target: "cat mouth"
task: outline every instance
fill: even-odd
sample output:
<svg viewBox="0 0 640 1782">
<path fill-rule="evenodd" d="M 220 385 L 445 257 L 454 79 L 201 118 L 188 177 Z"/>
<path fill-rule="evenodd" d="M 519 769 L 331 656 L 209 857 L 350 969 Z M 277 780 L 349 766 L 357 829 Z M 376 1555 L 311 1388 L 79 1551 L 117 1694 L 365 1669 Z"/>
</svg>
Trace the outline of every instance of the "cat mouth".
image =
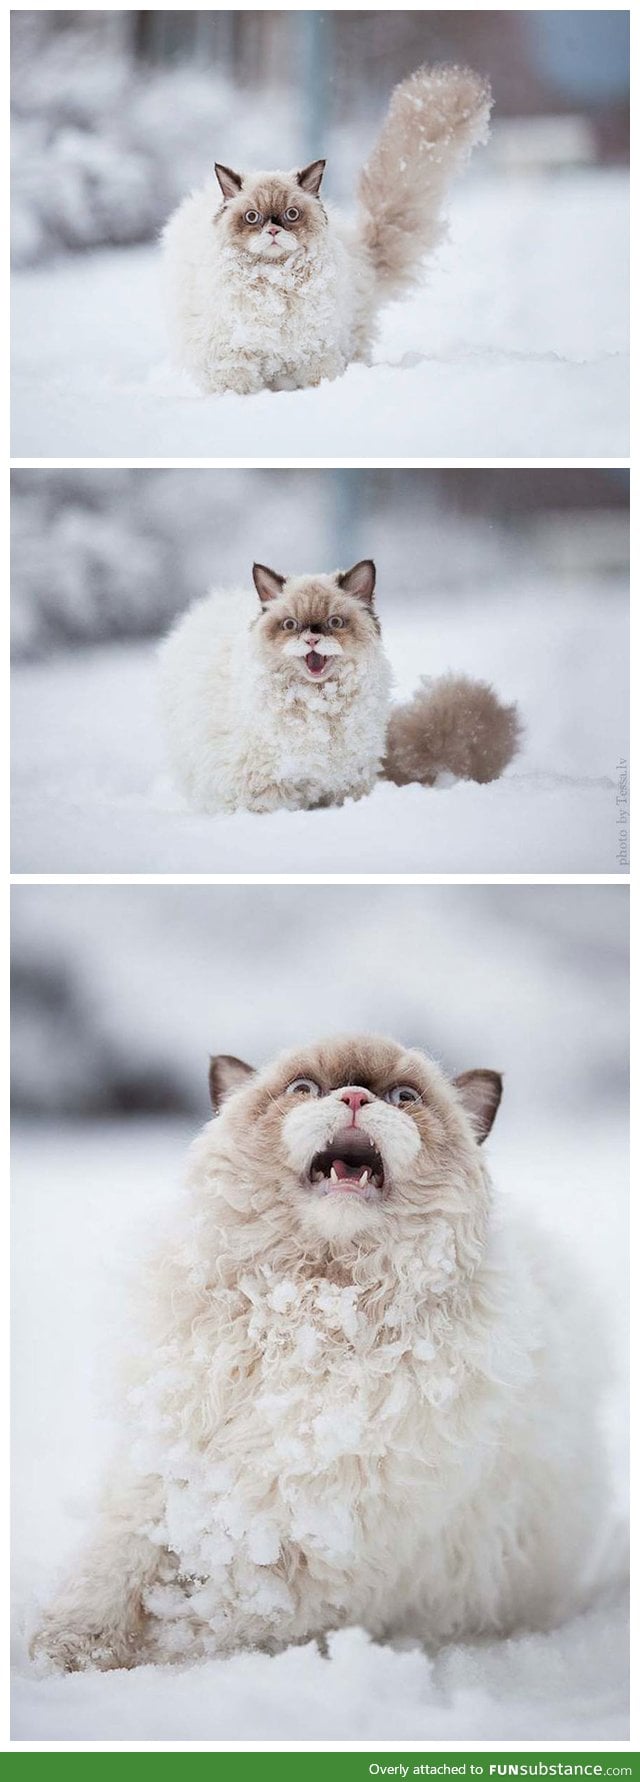
<svg viewBox="0 0 640 1782">
<path fill-rule="evenodd" d="M 275 252 L 281 254 L 290 254 L 298 244 L 293 243 L 288 235 L 281 233 L 277 236 L 259 237 L 259 252 L 269 257 L 273 257 Z"/>
<path fill-rule="evenodd" d="M 368 1201 L 382 1199 L 385 1187 L 385 1172 L 381 1154 L 365 1133 L 356 1128 L 349 1128 L 313 1157 L 309 1171 L 309 1181 L 314 1192 L 322 1194 L 350 1194 Z"/>
<path fill-rule="evenodd" d="M 314 650 L 312 650 L 305 655 L 304 659 L 308 672 L 315 680 L 320 678 L 331 659 L 322 655 Z"/>
</svg>

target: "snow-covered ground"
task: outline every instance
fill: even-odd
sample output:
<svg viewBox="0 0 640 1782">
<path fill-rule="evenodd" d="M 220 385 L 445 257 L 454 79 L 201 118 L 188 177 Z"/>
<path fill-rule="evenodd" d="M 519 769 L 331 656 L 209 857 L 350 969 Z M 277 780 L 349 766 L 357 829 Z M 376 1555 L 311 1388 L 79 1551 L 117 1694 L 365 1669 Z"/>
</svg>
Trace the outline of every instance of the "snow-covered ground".
<svg viewBox="0 0 640 1782">
<path fill-rule="evenodd" d="M 13 453 L 17 456 L 277 457 L 624 456 L 628 450 L 627 278 L 628 186 L 624 171 L 590 169 L 527 176 L 486 171 L 462 184 L 453 198 L 450 239 L 437 256 L 424 291 L 385 310 L 373 368 L 353 365 L 342 379 L 314 390 L 244 397 L 204 398 L 167 364 L 157 249 L 148 247 L 95 252 L 15 274 L 13 308 Z"/>
<path fill-rule="evenodd" d="M 37 1677 L 26 1658 L 24 1626 L 83 1536 L 114 1435 L 114 1424 L 98 1407 L 104 1390 L 105 1352 L 122 1316 L 124 1272 L 175 1197 L 188 1130 L 161 1122 L 17 1129 L 14 1156 L 14 1478 L 14 1585 L 16 1601 L 12 1736 L 16 1740 L 314 1740 L 458 1740 L 621 1739 L 626 1738 L 626 1606 L 618 1559 L 589 1611 L 553 1633 L 449 1648 L 431 1660 L 416 1646 L 376 1647 L 356 1628 L 334 1635 L 327 1660 L 311 1644 L 271 1659 L 255 1653 L 160 1673 L 151 1666 L 132 1673 Z M 624 1273 L 626 1189 L 623 1123 L 614 1117 L 552 1122 L 531 1133 L 507 1109 L 492 1146 L 498 1183 L 553 1227 L 572 1236 L 607 1297 L 617 1369 L 624 1351 L 624 1315 L 620 1303 L 620 1272 Z M 612 1522 L 624 1497 L 624 1398 L 618 1377 L 612 1382 L 610 1434 L 620 1489 L 614 1495 Z"/>
<path fill-rule="evenodd" d="M 399 697 L 409 696 L 421 671 L 436 675 L 451 670 L 490 679 L 504 698 L 518 700 L 526 728 L 524 749 L 502 780 L 488 786 L 459 783 L 431 790 L 380 784 L 369 798 L 338 810 L 201 818 L 188 811 L 166 781 L 155 704 L 154 648 L 133 643 L 51 657 L 42 663 L 16 665 L 13 677 L 13 870 L 19 872 L 417 872 L 617 872 L 623 866 L 619 853 L 618 761 L 627 757 L 627 588 L 619 578 L 585 578 L 582 584 L 540 573 L 533 580 L 500 581 L 480 599 L 458 588 L 447 597 L 429 592 L 395 604 L 381 582 L 380 612 Z"/>
</svg>

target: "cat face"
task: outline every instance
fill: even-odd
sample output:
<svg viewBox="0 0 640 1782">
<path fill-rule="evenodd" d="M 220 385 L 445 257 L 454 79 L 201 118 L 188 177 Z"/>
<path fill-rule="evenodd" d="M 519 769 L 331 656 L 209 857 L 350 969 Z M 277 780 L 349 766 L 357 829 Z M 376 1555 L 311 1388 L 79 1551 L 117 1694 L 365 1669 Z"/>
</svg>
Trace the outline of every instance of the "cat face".
<svg viewBox="0 0 640 1782">
<path fill-rule="evenodd" d="M 327 217 L 318 195 L 325 163 L 319 160 L 297 173 L 239 174 L 217 163 L 215 170 L 225 201 L 215 220 L 227 243 L 255 261 L 278 264 L 310 251 L 327 229 Z"/>
<path fill-rule="evenodd" d="M 358 1037 L 325 1041 L 288 1054 L 258 1073 L 235 1058 L 216 1058 L 211 1061 L 210 1083 L 213 1106 L 221 1111 L 220 1126 L 226 1160 L 235 1155 L 239 1173 L 257 1189 L 260 1210 L 273 1220 L 279 1212 L 294 1219 L 302 1239 L 315 1237 L 380 1241 L 385 1226 L 391 1236 L 423 1231 L 429 1215 L 448 1218 L 464 1237 L 481 1227 L 487 1211 L 486 1177 L 478 1161 L 477 1147 L 490 1131 L 502 1093 L 501 1078 L 493 1071 L 473 1071 L 450 1083 L 436 1064 L 423 1053 L 382 1038 Z"/>
<path fill-rule="evenodd" d="M 350 571 L 327 575 L 284 578 L 260 564 L 253 565 L 254 580 L 263 611 L 254 625 L 255 641 L 263 663 L 287 682 L 324 684 L 338 681 L 356 670 L 366 672 L 367 657 L 380 649 L 378 622 L 373 610 L 375 566 L 369 559 L 355 565 Z"/>
</svg>

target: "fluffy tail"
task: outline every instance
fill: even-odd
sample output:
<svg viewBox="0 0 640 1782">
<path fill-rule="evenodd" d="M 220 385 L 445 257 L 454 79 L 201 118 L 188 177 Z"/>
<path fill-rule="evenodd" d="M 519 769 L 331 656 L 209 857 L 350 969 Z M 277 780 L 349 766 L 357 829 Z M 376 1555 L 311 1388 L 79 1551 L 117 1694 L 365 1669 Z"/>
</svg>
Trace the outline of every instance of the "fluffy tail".
<svg viewBox="0 0 640 1782">
<path fill-rule="evenodd" d="M 401 785 L 417 782 L 427 786 L 433 785 L 441 772 L 448 772 L 459 778 L 485 783 L 499 778 L 518 750 L 521 738 L 521 725 L 516 705 L 503 706 L 489 684 L 448 676 L 434 681 L 424 679 L 410 701 L 392 711 L 387 732 L 386 753 L 382 766 L 382 777 Z"/>
<path fill-rule="evenodd" d="M 361 220 L 362 234 L 377 273 L 380 289 L 386 298 L 397 294 L 417 280 L 423 257 L 435 247 L 444 234 L 442 207 L 449 183 L 468 158 L 474 146 L 487 140 L 492 100 L 489 85 L 477 74 L 455 67 L 420 68 L 394 89 L 381 135 L 360 176 L 358 195 L 364 214 Z"/>
</svg>

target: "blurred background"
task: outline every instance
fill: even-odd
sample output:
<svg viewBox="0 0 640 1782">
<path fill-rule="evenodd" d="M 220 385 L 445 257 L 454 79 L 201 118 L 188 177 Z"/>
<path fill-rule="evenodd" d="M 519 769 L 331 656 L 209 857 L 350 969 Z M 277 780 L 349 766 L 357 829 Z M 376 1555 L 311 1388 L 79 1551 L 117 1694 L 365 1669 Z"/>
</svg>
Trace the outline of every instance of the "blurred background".
<svg viewBox="0 0 640 1782">
<path fill-rule="evenodd" d="M 621 605 L 626 609 L 629 550 L 629 475 L 625 470 L 428 470 L 243 471 L 71 470 L 16 470 L 12 476 L 12 643 L 15 662 L 51 659 L 108 641 L 157 637 L 189 603 L 213 585 L 246 585 L 254 558 L 285 573 L 345 567 L 365 554 L 378 562 L 380 609 L 385 627 L 392 627 L 400 606 L 421 616 L 426 593 L 432 623 L 441 600 L 451 614 L 470 602 L 480 609 L 498 601 L 509 624 L 515 587 L 536 589 L 536 599 L 558 607 L 575 599 L 586 621 L 598 598 L 612 622 Z"/>
<path fill-rule="evenodd" d="M 68 251 L 151 240 L 183 193 L 209 173 L 216 156 L 233 165 L 290 165 L 322 154 L 328 157 L 327 194 L 340 200 L 352 194 L 355 175 L 385 108 L 390 86 L 423 61 L 466 61 L 490 77 L 497 107 L 484 173 L 496 164 L 504 175 L 624 163 L 628 144 L 629 13 L 624 11 L 430 11 L 289 12 L 269 11 L 13 12 L 12 19 L 13 197 L 12 228 L 15 264 L 31 266 Z"/>
<path fill-rule="evenodd" d="M 115 1119 L 152 1111 L 202 1117 L 207 1113 L 207 1056 L 216 1051 L 235 1053 L 258 1065 L 279 1049 L 331 1032 L 360 1029 L 389 1032 L 435 1053 L 452 1072 L 480 1064 L 507 1071 L 506 1122 L 523 1123 L 532 1146 L 548 1121 L 567 1121 L 586 1140 L 604 1116 L 624 1109 L 627 1067 L 627 893 L 624 887 L 326 887 L 93 887 L 14 888 L 13 927 L 13 1091 L 16 1114 L 62 1122 L 105 1115 Z"/>
</svg>

